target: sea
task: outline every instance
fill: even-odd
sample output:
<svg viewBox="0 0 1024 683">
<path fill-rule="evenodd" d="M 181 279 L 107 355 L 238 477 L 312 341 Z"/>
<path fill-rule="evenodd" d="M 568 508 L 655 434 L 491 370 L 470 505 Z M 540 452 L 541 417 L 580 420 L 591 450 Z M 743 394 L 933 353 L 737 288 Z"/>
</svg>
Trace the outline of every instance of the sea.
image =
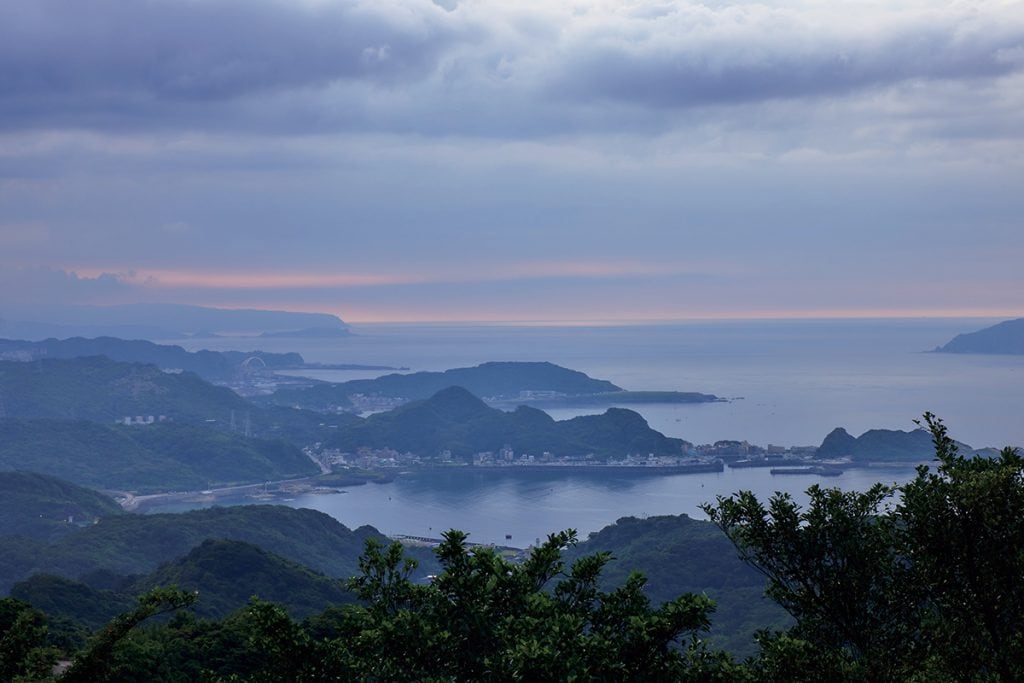
<svg viewBox="0 0 1024 683">
<path fill-rule="evenodd" d="M 714 394 L 728 401 L 688 405 L 630 405 L 658 431 L 699 444 L 725 439 L 745 440 L 758 445 L 817 446 L 831 429 L 842 426 L 855 436 L 874 428 L 910 430 L 926 410 L 944 419 L 953 437 L 974 447 L 1024 445 L 1024 356 L 938 354 L 929 352 L 959 333 L 974 331 L 999 321 L 992 319 L 886 319 L 702 321 L 637 325 L 469 324 L 355 324 L 351 337 L 324 339 L 230 337 L 173 342 L 190 349 L 297 351 L 309 362 L 391 366 L 410 372 L 470 366 L 489 361 L 549 361 L 634 390 L 678 390 Z M 902 483 L 915 475 L 911 467 L 891 469 L 848 469 L 841 477 L 773 476 L 763 469 L 729 470 L 719 474 L 610 476 L 579 473 L 423 473 L 386 483 L 352 487 L 339 494 L 299 496 L 285 504 L 322 510 L 348 526 L 373 525 L 385 533 L 435 537 L 453 526 L 469 532 L 472 541 L 522 546 L 563 528 L 574 528 L 584 537 L 621 517 L 684 513 L 702 518 L 701 504 L 747 489 L 765 498 L 780 490 L 806 502 L 805 488 L 817 484 L 861 491 L 875 482 Z M 347 370 L 309 370 L 302 373 L 328 382 L 379 376 L 381 371 Z M 560 420 L 604 409 L 567 407 L 547 411 Z"/>
</svg>

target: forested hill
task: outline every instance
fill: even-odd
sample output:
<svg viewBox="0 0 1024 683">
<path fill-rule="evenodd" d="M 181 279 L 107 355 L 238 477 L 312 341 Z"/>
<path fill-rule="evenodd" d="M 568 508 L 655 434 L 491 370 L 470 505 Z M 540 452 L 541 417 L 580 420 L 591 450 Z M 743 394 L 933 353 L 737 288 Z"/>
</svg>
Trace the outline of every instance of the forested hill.
<svg viewBox="0 0 1024 683">
<path fill-rule="evenodd" d="M 1024 318 L 1002 322 L 987 328 L 971 333 L 960 334 L 946 344 L 935 349 L 936 352 L 947 353 L 1009 354 L 1024 354 Z"/>
<path fill-rule="evenodd" d="M 262 365 L 271 369 L 301 366 L 305 360 L 297 353 L 279 353 L 199 350 L 192 353 L 177 345 L 163 345 L 143 340 L 128 340 L 112 337 L 83 338 L 75 337 L 66 339 L 48 339 L 41 341 L 32 341 L 0 339 L 0 359 L 21 360 L 48 358 L 60 358 L 64 359 L 91 356 L 104 356 L 114 361 L 157 365 L 164 370 L 173 369 L 193 372 L 206 379 L 222 380 L 231 378 L 237 374 L 246 360 L 255 357 L 260 359 Z"/>
<path fill-rule="evenodd" d="M 339 431 L 327 441 L 329 446 L 353 452 L 361 447 L 388 448 L 431 457 L 447 449 L 457 458 L 466 459 L 480 451 L 497 451 L 507 444 L 517 452 L 539 455 L 546 451 L 558 456 L 584 455 L 592 453 L 599 458 L 621 457 L 629 453 L 680 455 L 683 441 L 665 436 L 652 429 L 639 414 L 629 410 L 612 408 L 601 415 L 584 416 L 557 422 L 542 410 L 521 406 L 511 413 L 490 407 L 463 387 L 449 387 L 424 400 L 408 403 L 389 412 L 374 414 Z"/>
<path fill-rule="evenodd" d="M 128 490 L 136 492 L 203 489 L 212 485 L 263 481 L 315 475 L 320 469 L 296 447 L 284 441 L 250 438 L 237 433 L 184 424 L 170 423 L 133 426 L 106 425 L 85 421 L 42 419 L 0 419 L 0 469 L 24 469 L 60 477 L 77 484 L 99 488 Z"/>
<path fill-rule="evenodd" d="M 82 419 L 110 423 L 128 416 L 165 416 L 173 420 L 201 421 L 213 419 L 228 421 L 232 409 L 241 414 L 253 406 L 228 388 L 212 386 L 191 372 L 168 373 L 153 365 L 116 362 L 104 357 L 81 357 L 72 359 L 46 359 L 28 362 L 0 361 L 0 404 L 6 417 L 44 417 Z"/>
<path fill-rule="evenodd" d="M 387 540 L 371 526 L 351 530 L 326 514 L 307 509 L 260 505 L 206 509 L 174 514 L 128 514 L 104 517 L 98 523 L 49 543 L 31 542 L 12 536 L 0 537 L 0 593 L 4 593 L 16 582 L 41 571 L 77 580 L 97 572 L 109 575 L 129 576 L 153 572 L 162 564 L 184 556 L 206 539 L 227 539 L 250 543 L 289 560 L 334 577 L 347 577 L 358 573 L 358 559 L 368 538 Z"/>
<path fill-rule="evenodd" d="M 449 386 L 461 386 L 477 396 L 490 397 L 514 396 L 527 391 L 555 392 L 566 394 L 588 394 L 621 391 L 620 387 L 605 380 L 594 379 L 581 372 L 569 369 L 547 362 L 490 362 L 469 368 L 457 368 L 439 372 L 420 372 L 409 374 L 392 374 L 370 380 L 353 380 L 343 384 L 350 394 L 357 393 L 416 399 L 426 398 Z"/>
<path fill-rule="evenodd" d="M 896 461 L 919 462 L 930 460 L 934 457 L 934 448 L 932 438 L 927 430 L 919 429 L 908 431 L 880 429 L 869 430 L 856 438 L 842 428 L 836 428 L 825 437 L 815 456 L 820 459 L 842 459 L 847 458 L 857 461 Z M 962 453 L 969 454 L 975 452 L 969 445 L 957 442 Z"/>
<path fill-rule="evenodd" d="M 0 535 L 18 535 L 45 540 L 55 538 L 78 530 L 79 525 L 90 524 L 99 517 L 122 514 L 121 508 L 110 498 L 96 491 L 51 476 L 25 471 L 0 471 Z"/>
<path fill-rule="evenodd" d="M 536 407 L 555 407 L 571 405 L 609 406 L 637 403 L 698 403 L 721 401 L 717 396 L 693 392 L 665 391 L 628 391 L 606 380 L 592 378 L 583 373 L 546 362 L 488 362 L 475 367 L 450 369 L 443 372 L 420 372 L 409 374 L 391 374 L 374 379 L 356 380 L 340 383 L 321 383 L 304 388 L 284 387 L 268 396 L 257 399 L 261 403 L 289 406 L 330 413 L 351 408 L 353 404 L 366 408 L 424 399 L 450 386 L 461 386 L 493 406 L 509 407 L 519 405 L 530 405 Z"/>
<path fill-rule="evenodd" d="M 97 575 L 83 582 L 49 574 L 37 574 L 11 587 L 10 595 L 56 617 L 66 618 L 92 629 L 98 628 L 119 613 L 133 608 L 139 594 L 156 587 L 174 585 L 200 595 L 191 611 L 204 618 L 222 618 L 246 605 L 253 596 L 284 606 L 292 616 L 300 618 L 323 611 L 330 606 L 353 602 L 354 596 L 345 589 L 345 579 L 329 577 L 249 543 L 219 539 L 204 540 L 184 556 L 163 564 L 156 570 L 141 576 L 119 579 Z"/>
<path fill-rule="evenodd" d="M 208 426 L 266 437 L 281 438 L 300 446 L 319 440 L 324 432 L 355 417 L 346 415 L 333 416 L 328 425 L 320 414 L 277 406 L 267 408 L 254 405 L 229 389 L 212 385 L 191 372 L 166 372 L 154 365 L 116 362 L 104 357 L 81 357 L 69 359 L 45 359 L 27 362 L 0 361 L 0 417 L 17 418 L 50 418 L 88 420 L 108 424 L 128 418 L 159 421 L 161 416 L 172 422 Z"/>
<path fill-rule="evenodd" d="M 787 626 L 791 621 L 785 611 L 764 595 L 766 584 L 764 576 L 740 560 L 733 545 L 721 530 L 710 522 L 693 519 L 685 515 L 642 518 L 626 517 L 590 535 L 588 539 L 566 552 L 567 560 L 602 552 L 610 552 L 611 558 L 602 575 L 603 586 L 607 589 L 624 583 L 632 572 L 641 571 L 647 579 L 644 593 L 658 605 L 686 592 L 705 593 L 716 603 L 712 629 L 709 634 L 712 643 L 738 654 L 752 654 L 756 651 L 755 632 L 762 628 Z"/>
<path fill-rule="evenodd" d="M 281 405 L 294 405 L 319 410 L 329 405 L 342 406 L 348 405 L 350 396 L 358 395 L 407 400 L 426 399 L 446 387 L 459 386 L 478 396 L 486 398 L 514 398 L 530 392 L 576 395 L 588 395 L 623 391 L 611 382 L 592 378 L 583 373 L 546 362 L 488 362 L 475 367 L 450 369 L 442 372 L 419 372 L 408 374 L 389 374 L 375 379 L 355 380 L 337 384 L 318 385 L 308 389 L 280 389 L 268 399 Z"/>
</svg>

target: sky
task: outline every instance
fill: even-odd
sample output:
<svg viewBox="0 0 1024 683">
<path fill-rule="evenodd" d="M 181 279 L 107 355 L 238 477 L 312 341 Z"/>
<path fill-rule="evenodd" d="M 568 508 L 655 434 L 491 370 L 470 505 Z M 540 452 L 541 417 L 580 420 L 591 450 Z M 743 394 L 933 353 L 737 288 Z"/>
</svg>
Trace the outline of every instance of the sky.
<svg viewBox="0 0 1024 683">
<path fill-rule="evenodd" d="M 761 317 L 958 316 L 1024 316 L 1024 5 L 1001 0 L 804 2 L 483 0 L 6 0 L 0 4 L 0 317 L 47 305 L 163 302 L 330 312 L 348 321 L 631 321 Z"/>
</svg>

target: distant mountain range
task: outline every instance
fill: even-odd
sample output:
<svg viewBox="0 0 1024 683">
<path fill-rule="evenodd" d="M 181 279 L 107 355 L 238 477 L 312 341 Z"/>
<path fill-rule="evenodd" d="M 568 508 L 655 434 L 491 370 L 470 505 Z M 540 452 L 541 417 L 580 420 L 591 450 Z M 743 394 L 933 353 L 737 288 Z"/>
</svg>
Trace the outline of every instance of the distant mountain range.
<svg viewBox="0 0 1024 683">
<path fill-rule="evenodd" d="M 135 339 L 177 339 L 195 334 L 206 337 L 221 334 L 295 334 L 302 331 L 316 331 L 316 336 L 323 336 L 329 331 L 333 337 L 349 334 L 348 326 L 338 317 L 330 314 L 247 309 L 225 309 L 175 304 L 127 304 L 110 306 L 64 306 L 6 312 L 5 320 L 0 320 L 0 335 L 38 340 L 50 337 L 95 336 L 114 336 Z"/>
<path fill-rule="evenodd" d="M 489 362 L 473 367 L 452 369 L 441 372 L 419 372 L 407 374 L 389 374 L 373 379 L 354 380 L 342 383 L 322 383 L 300 388 L 284 387 L 259 401 L 325 412 L 380 402 L 384 405 L 427 398 L 448 387 L 460 386 L 491 404 L 511 407 L 517 405 L 552 406 L 585 405 L 607 406 L 622 403 L 697 403 L 720 401 L 717 396 L 692 392 L 630 392 L 606 380 L 592 378 L 584 373 L 546 362 Z"/>
<path fill-rule="evenodd" d="M 443 451 L 450 451 L 454 458 L 465 461 L 478 452 L 499 450 L 508 443 L 518 453 L 527 452 L 538 456 L 546 451 L 558 456 L 594 455 L 598 458 L 621 457 L 629 453 L 664 455 L 682 455 L 683 440 L 667 437 L 651 428 L 637 412 L 613 407 L 601 415 L 590 415 L 557 422 L 543 411 L 524 405 L 509 413 L 489 406 L 463 387 L 447 387 L 427 399 L 408 403 L 388 412 L 375 414 L 338 430 L 326 443 L 330 447 L 353 452 L 362 447 L 395 449 L 401 452 L 412 452 L 427 457 L 436 457 Z"/>
<path fill-rule="evenodd" d="M 975 332 L 960 334 L 943 346 L 936 347 L 935 352 L 945 353 L 1008 354 L 1024 354 L 1024 318 L 1002 322 Z"/>
<path fill-rule="evenodd" d="M 162 345 L 144 340 L 126 340 L 114 337 L 102 337 L 92 338 L 74 337 L 65 339 L 50 338 L 39 341 L 0 339 L 0 360 L 31 360 L 61 358 L 65 359 L 88 356 L 104 356 L 112 360 L 123 362 L 153 364 L 165 370 L 184 370 L 193 372 L 208 380 L 224 380 L 236 377 L 247 362 L 256 364 L 258 368 L 281 369 L 301 367 L 305 361 L 299 353 L 280 353 L 200 350 L 192 353 L 177 345 Z"/>
</svg>

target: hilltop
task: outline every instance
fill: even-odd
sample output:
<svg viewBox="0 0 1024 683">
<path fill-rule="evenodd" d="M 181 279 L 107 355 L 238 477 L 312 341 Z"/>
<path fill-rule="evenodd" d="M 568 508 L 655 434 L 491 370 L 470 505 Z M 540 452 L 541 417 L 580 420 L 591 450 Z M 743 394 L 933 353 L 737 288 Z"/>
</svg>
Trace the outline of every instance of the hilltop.
<svg viewBox="0 0 1024 683">
<path fill-rule="evenodd" d="M 527 452 L 539 455 L 546 451 L 558 456 L 594 454 L 599 458 L 620 457 L 628 453 L 679 455 L 683 444 L 682 440 L 669 438 L 652 429 L 639 414 L 629 410 L 613 408 L 600 415 L 584 416 L 557 422 L 542 410 L 521 406 L 511 413 L 490 407 L 463 387 L 447 387 L 427 399 L 408 403 L 388 412 L 372 415 L 339 431 L 326 442 L 330 447 L 353 452 L 362 447 L 387 448 L 433 457 L 448 449 L 458 459 L 466 460 L 479 451 L 497 451 L 508 443 L 518 452 Z"/>
<path fill-rule="evenodd" d="M 219 539 L 208 539 L 196 546 L 185 555 L 165 563 L 154 571 L 141 576 L 118 579 L 97 576 L 78 581 L 51 574 L 37 574 L 17 583 L 11 588 L 10 595 L 52 615 L 68 619 L 92 629 L 98 628 L 119 613 L 132 608 L 137 595 L 157 586 L 175 585 L 185 590 L 198 592 L 199 598 L 191 610 L 198 616 L 209 619 L 222 618 L 243 607 L 254 596 L 283 606 L 293 617 L 302 618 L 322 611 L 330 606 L 352 602 L 355 597 L 344 587 L 344 580 L 329 577 L 249 543 Z"/>
<path fill-rule="evenodd" d="M 44 540 L 53 539 L 78 530 L 80 525 L 89 524 L 101 517 L 123 514 L 121 509 L 114 500 L 96 491 L 54 477 L 27 471 L 0 471 L 0 535 L 17 535 Z"/>
<path fill-rule="evenodd" d="M 1010 354 L 1024 354 L 1024 318 L 1002 322 L 975 332 L 960 334 L 946 344 L 936 348 L 934 352 L 947 353 Z"/>
<path fill-rule="evenodd" d="M 909 431 L 880 429 L 868 430 L 858 437 L 854 437 L 843 428 L 836 428 L 825 437 L 815 456 L 819 459 L 851 459 L 855 461 L 898 461 L 919 462 L 934 459 L 934 446 L 930 433 L 924 429 L 917 429 Z M 969 454 L 975 451 L 968 445 L 957 442 L 962 453 Z"/>
</svg>

